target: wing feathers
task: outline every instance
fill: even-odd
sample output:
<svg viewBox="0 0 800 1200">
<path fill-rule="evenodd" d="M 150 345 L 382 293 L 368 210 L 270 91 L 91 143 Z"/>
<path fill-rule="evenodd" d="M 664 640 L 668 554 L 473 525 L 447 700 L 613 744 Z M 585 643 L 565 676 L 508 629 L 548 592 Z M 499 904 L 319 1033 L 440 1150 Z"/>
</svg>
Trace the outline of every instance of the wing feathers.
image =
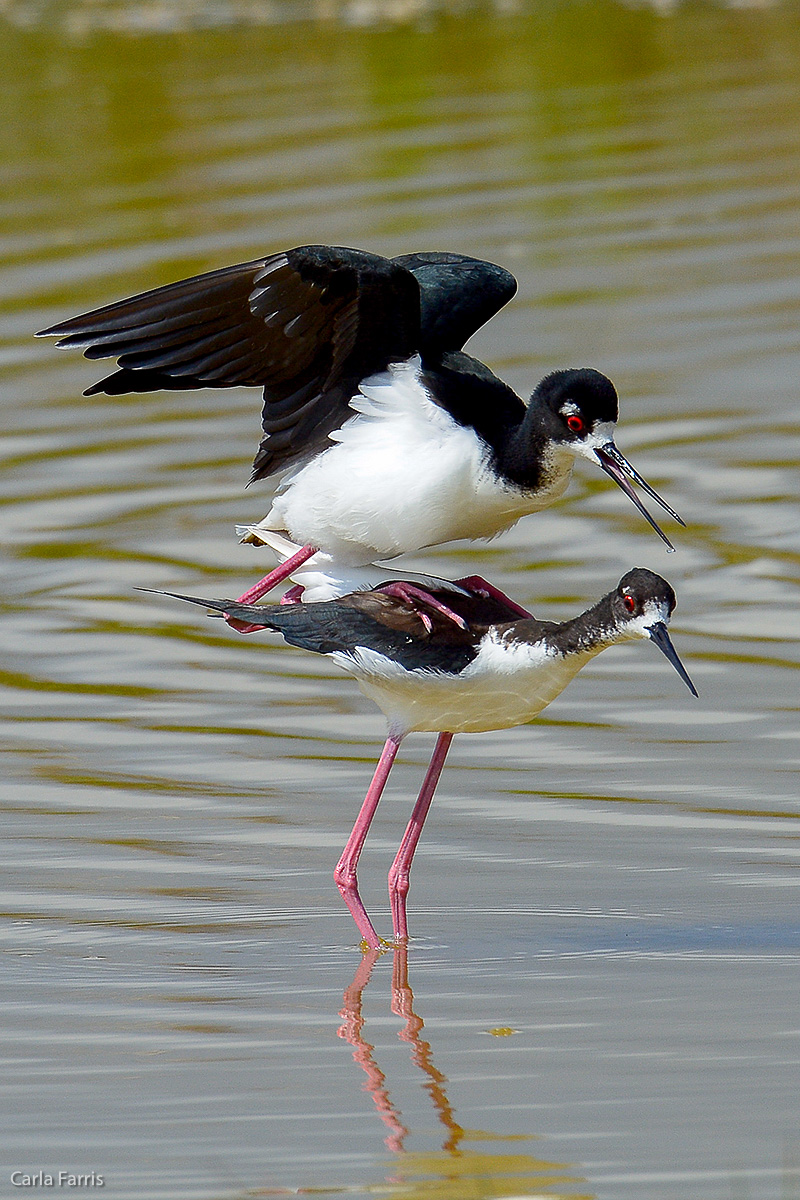
<svg viewBox="0 0 800 1200">
<path fill-rule="evenodd" d="M 41 335 L 57 336 L 59 348 L 80 349 L 89 360 L 117 358 L 119 369 L 88 389 L 85 394 L 244 385 L 264 387 L 263 429 L 265 435 L 254 464 L 253 478 L 263 477 L 313 453 L 351 414 L 349 403 L 362 380 L 420 352 L 425 357 L 456 349 L 514 293 L 515 280 L 501 268 L 460 255 L 434 253 L 402 256 L 394 261 L 358 249 L 309 245 L 201 274 L 136 295 L 49 327 Z"/>
</svg>

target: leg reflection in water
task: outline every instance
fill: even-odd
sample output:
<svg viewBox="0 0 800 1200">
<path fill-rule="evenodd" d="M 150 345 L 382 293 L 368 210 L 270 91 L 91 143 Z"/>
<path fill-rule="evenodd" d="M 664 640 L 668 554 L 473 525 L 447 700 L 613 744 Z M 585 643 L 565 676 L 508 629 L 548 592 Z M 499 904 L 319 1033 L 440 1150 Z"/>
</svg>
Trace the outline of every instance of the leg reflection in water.
<svg viewBox="0 0 800 1200">
<path fill-rule="evenodd" d="M 387 1075 L 378 1066 L 374 1047 L 364 1036 L 363 994 L 372 977 L 377 961 L 388 952 L 378 948 L 363 955 L 351 984 L 345 989 L 338 1035 L 353 1046 L 353 1058 L 367 1078 L 363 1089 L 369 1093 L 388 1132 L 383 1142 L 398 1157 L 386 1182 L 408 1189 L 396 1194 L 399 1200 L 410 1200 L 423 1194 L 417 1189 L 435 1178 L 437 1200 L 463 1200 L 464 1195 L 487 1196 L 496 1194 L 493 1179 L 522 1193 L 546 1196 L 552 1200 L 596 1200 L 593 1194 L 573 1190 L 585 1180 L 570 1174 L 570 1166 L 496 1148 L 498 1143 L 529 1141 L 535 1134 L 505 1134 L 461 1127 L 447 1093 L 448 1079 L 434 1064 L 432 1045 L 421 1037 L 424 1021 L 415 1011 L 413 994 L 408 977 L 408 947 L 401 944 L 394 949 L 390 1008 L 404 1022 L 396 1036 L 411 1047 L 411 1061 L 422 1074 L 422 1090 L 430 1099 L 444 1133 L 440 1152 L 412 1152 L 407 1145 L 413 1135 L 430 1127 L 426 1117 L 405 1118 L 391 1099 Z M 489 1142 L 493 1149 L 486 1153 L 470 1148 L 473 1142 Z"/>
</svg>

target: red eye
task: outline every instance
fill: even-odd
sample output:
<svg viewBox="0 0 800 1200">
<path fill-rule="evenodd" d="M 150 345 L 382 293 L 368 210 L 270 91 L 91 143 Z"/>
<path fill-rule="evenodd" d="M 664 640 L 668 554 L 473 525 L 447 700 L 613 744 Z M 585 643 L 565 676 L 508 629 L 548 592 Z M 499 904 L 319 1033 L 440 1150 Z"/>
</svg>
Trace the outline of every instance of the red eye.
<svg viewBox="0 0 800 1200">
<path fill-rule="evenodd" d="M 585 426 L 582 417 L 574 414 L 569 416 L 568 415 L 566 422 L 568 427 L 572 432 L 577 433 L 583 432 Z"/>
<path fill-rule="evenodd" d="M 623 602 L 626 609 L 629 613 L 633 613 L 635 611 L 636 605 L 635 599 L 630 594 L 623 594 Z"/>
</svg>

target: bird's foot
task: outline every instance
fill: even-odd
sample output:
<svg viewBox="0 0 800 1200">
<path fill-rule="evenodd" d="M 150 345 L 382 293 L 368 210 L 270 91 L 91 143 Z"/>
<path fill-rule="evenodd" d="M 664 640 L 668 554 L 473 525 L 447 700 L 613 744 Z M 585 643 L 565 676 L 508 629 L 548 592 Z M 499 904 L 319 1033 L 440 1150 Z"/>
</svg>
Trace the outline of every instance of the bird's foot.
<svg viewBox="0 0 800 1200">
<path fill-rule="evenodd" d="M 223 614 L 224 621 L 234 630 L 242 634 L 247 634 L 268 628 L 264 625 L 251 623 L 232 617 L 227 614 Z"/>
<path fill-rule="evenodd" d="M 381 585 L 377 590 L 405 601 L 416 611 L 428 633 L 432 631 L 433 625 L 429 615 L 419 606 L 423 605 L 438 612 L 453 622 L 463 630 L 467 630 L 467 625 L 463 618 L 446 605 L 432 596 L 427 591 L 408 582 L 403 581 Z"/>
<path fill-rule="evenodd" d="M 281 597 L 280 605 L 284 605 L 297 604 L 302 602 L 302 598 L 305 588 L 300 585 L 294 585 Z"/>
</svg>

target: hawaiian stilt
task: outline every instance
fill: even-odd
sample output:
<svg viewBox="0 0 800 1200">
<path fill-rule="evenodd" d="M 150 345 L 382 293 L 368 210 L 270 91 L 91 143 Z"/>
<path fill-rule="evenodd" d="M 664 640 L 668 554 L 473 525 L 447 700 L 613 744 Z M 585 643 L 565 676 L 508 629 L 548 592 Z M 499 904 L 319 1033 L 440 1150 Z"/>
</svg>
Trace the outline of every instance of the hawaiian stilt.
<svg viewBox="0 0 800 1200">
<path fill-rule="evenodd" d="M 439 734 L 423 786 L 388 877 L 395 938 L 407 939 L 406 901 L 412 860 L 453 735 L 512 727 L 533 720 L 595 655 L 613 644 L 640 638 L 651 638 L 670 661 L 693 694 L 697 694 L 669 638 L 667 627 L 676 602 L 673 589 L 661 576 L 637 567 L 623 577 L 617 588 L 579 616 L 561 623 L 521 618 L 499 598 L 448 592 L 432 594 L 425 621 L 418 605 L 381 591 L 359 592 L 326 602 L 261 607 L 186 596 L 178 596 L 234 618 L 279 632 L 289 644 L 327 655 L 354 677 L 362 691 L 380 707 L 388 719 L 388 736 L 370 787 L 335 872 L 336 883 L 368 947 L 377 948 L 381 942 L 359 896 L 356 865 L 401 741 L 411 731 L 431 731 Z M 434 602 L 442 596 L 463 620 L 460 626 L 448 618 Z"/>
<path fill-rule="evenodd" d="M 40 334 L 58 336 L 60 348 L 80 348 L 89 359 L 116 358 L 119 369 L 88 389 L 86 394 L 254 385 L 264 389 L 263 436 L 251 479 L 285 474 L 265 520 L 249 528 L 247 540 L 259 541 L 259 529 L 285 531 L 300 548 L 296 562 L 283 564 L 239 598 L 242 603 L 254 602 L 320 548 L 347 565 L 361 565 L 458 538 L 489 538 L 555 501 L 566 490 L 576 456 L 595 462 L 625 491 L 671 550 L 671 544 L 636 495 L 629 480 L 638 484 L 676 520 L 681 519 L 629 465 L 613 442 L 619 402 L 613 384 L 595 369 L 555 371 L 540 382 L 527 405 L 483 364 L 461 351 L 465 341 L 515 294 L 514 276 L 493 264 L 450 253 L 407 254 L 391 260 L 360 250 L 322 246 L 304 246 L 170 284 L 54 325 Z"/>
</svg>

